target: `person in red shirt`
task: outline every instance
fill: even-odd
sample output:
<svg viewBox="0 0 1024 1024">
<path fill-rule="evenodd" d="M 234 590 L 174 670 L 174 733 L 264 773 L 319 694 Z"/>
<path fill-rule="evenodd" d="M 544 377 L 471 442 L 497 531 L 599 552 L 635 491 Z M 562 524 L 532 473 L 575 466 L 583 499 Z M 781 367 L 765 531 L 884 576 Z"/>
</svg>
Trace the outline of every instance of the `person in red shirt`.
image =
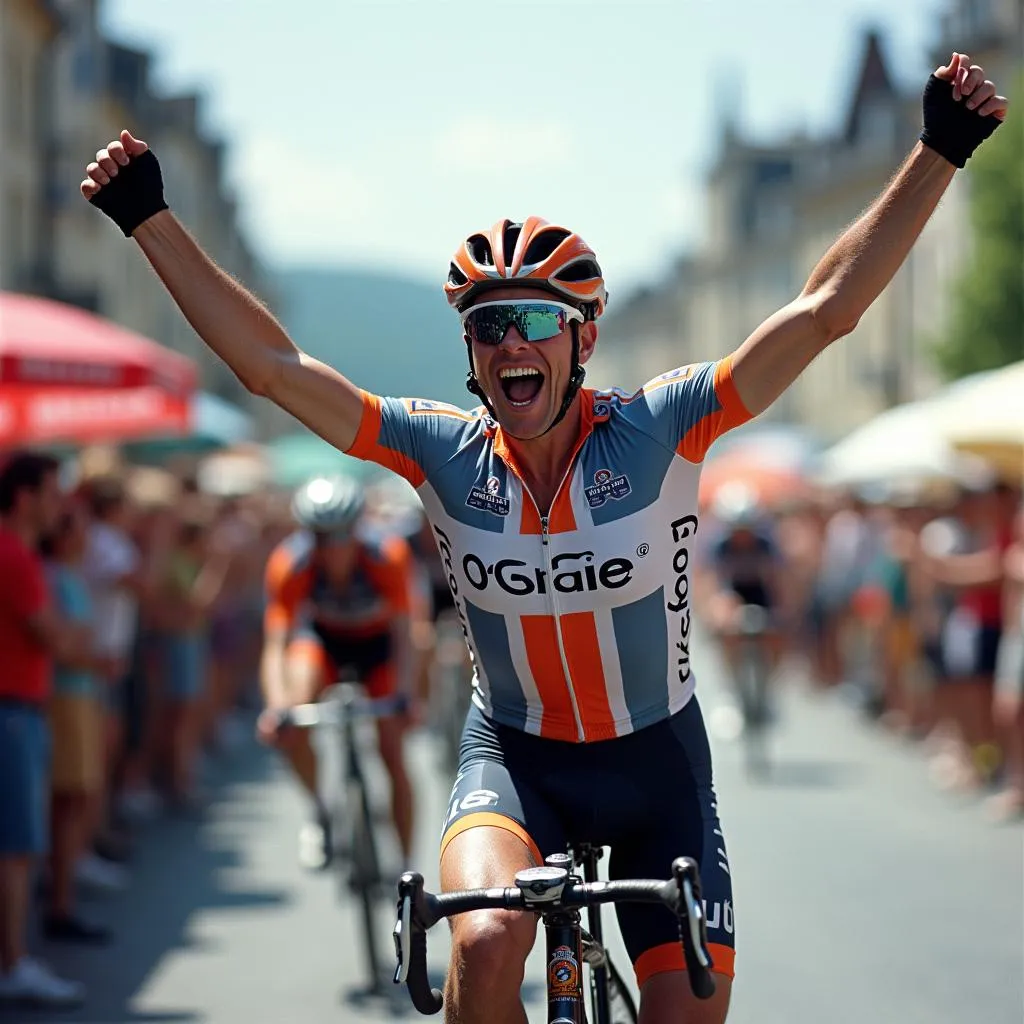
<svg viewBox="0 0 1024 1024">
<path fill-rule="evenodd" d="M 32 867 L 35 859 L 45 852 L 48 838 L 50 743 L 46 714 L 54 655 L 70 658 L 87 655 L 84 635 L 63 629 L 51 605 L 37 548 L 40 538 L 55 527 L 64 505 L 58 479 L 58 463 L 50 456 L 27 452 L 12 455 L 0 471 L 0 651 L 4 652 L 0 675 L 0 929 L 0 1001 L 27 1000 L 50 1005 L 68 1005 L 80 1002 L 85 992 L 80 984 L 62 979 L 26 954 L 25 939 Z"/>
<path fill-rule="evenodd" d="M 278 731 L 276 710 L 314 700 L 346 670 L 351 670 L 374 698 L 397 692 L 412 696 L 415 663 L 411 624 L 416 583 L 413 560 L 407 543 L 395 535 L 374 543 L 356 534 L 365 505 L 361 486 L 343 477 L 312 479 L 296 493 L 291 510 L 300 530 L 285 538 L 269 556 L 265 576 L 264 648 L 261 664 L 261 677 L 267 708 L 258 725 L 262 739 L 279 744 L 314 803 L 315 817 L 300 833 L 300 860 L 309 868 L 325 868 L 333 855 L 328 818 L 319 798 L 316 756 L 306 730 Z M 413 793 L 403 759 L 404 718 L 390 717 L 377 720 L 379 752 L 391 779 L 393 817 L 403 855 L 410 857 L 413 834 Z"/>
<path fill-rule="evenodd" d="M 935 581 L 956 591 L 956 604 L 945 625 L 945 678 L 937 692 L 940 714 L 944 712 L 961 727 L 963 747 L 959 755 L 962 761 L 955 782 L 969 789 L 990 781 L 1000 764 L 992 708 L 993 688 L 1003 624 L 1003 592 L 1006 556 L 1013 543 L 1013 521 L 1018 500 L 1016 489 L 1000 482 L 985 482 L 963 491 L 960 514 L 971 547 L 968 552 L 927 559 L 926 568 Z M 961 653 L 960 659 L 953 658 L 954 647 Z"/>
</svg>

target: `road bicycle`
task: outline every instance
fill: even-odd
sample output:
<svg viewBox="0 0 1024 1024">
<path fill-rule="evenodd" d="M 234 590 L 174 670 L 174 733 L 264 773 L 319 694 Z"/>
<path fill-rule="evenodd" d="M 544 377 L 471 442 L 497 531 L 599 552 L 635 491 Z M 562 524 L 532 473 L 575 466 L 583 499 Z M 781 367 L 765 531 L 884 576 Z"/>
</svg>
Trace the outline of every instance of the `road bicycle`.
<svg viewBox="0 0 1024 1024">
<path fill-rule="evenodd" d="M 597 853 L 593 847 L 580 845 L 568 853 L 548 855 L 544 865 L 517 872 L 513 886 L 435 894 L 425 891 L 422 874 L 410 871 L 402 874 L 398 889 L 397 920 L 393 931 L 397 961 L 394 982 L 406 985 L 415 1009 L 424 1014 L 437 1014 L 443 1006 L 442 993 L 430 986 L 426 964 L 426 932 L 442 918 L 483 909 L 525 910 L 537 914 L 543 922 L 546 940 L 546 987 L 549 1024 L 587 1024 L 582 973 L 584 963 L 590 967 L 591 1024 L 632 1024 L 637 1020 L 636 1007 L 603 945 L 599 910 L 602 904 L 623 902 L 660 903 L 676 916 L 690 985 L 697 998 L 708 999 L 714 994 L 713 963 L 707 948 L 706 927 L 697 862 L 681 856 L 672 863 L 672 877 L 666 881 L 641 879 L 606 881 L 596 879 Z M 588 909 L 588 929 L 582 929 L 580 909 Z M 585 869 L 582 877 L 572 872 L 577 865 Z"/>
<path fill-rule="evenodd" d="M 380 994 L 385 990 L 385 978 L 379 940 L 383 926 L 383 908 L 391 899 L 393 879 L 385 880 L 382 874 L 372 806 L 367 786 L 357 727 L 359 720 L 383 718 L 404 713 L 409 703 L 403 694 L 370 699 L 360 684 L 343 682 L 329 688 L 321 701 L 283 709 L 280 715 L 281 727 L 326 728 L 338 733 L 342 747 L 343 783 L 341 798 L 332 802 L 331 815 L 332 854 L 339 869 L 339 877 L 344 889 L 357 895 L 360 905 L 365 963 L 370 993 Z"/>
</svg>

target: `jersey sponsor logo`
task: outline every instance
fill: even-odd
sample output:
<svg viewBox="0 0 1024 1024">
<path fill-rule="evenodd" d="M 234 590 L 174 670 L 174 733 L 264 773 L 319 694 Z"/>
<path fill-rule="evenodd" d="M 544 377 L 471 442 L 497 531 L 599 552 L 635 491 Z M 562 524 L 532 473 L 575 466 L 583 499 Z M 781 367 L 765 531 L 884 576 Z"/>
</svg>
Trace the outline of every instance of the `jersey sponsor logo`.
<svg viewBox="0 0 1024 1024">
<path fill-rule="evenodd" d="M 704 908 L 707 929 L 711 932 L 720 928 L 730 935 L 734 934 L 734 914 L 732 906 L 729 900 L 709 904 L 707 900 L 702 900 Z"/>
<path fill-rule="evenodd" d="M 635 563 L 626 558 L 616 556 L 596 565 L 594 551 L 560 553 L 552 558 L 550 591 L 564 594 L 594 592 L 603 589 L 619 589 L 631 583 Z M 515 596 L 543 595 L 549 592 L 548 571 L 518 559 L 506 558 L 487 565 L 478 555 L 470 553 L 463 558 L 462 567 L 468 583 L 478 591 L 486 591 L 492 582 L 503 592 Z"/>
<path fill-rule="evenodd" d="M 472 662 L 476 659 L 469 638 L 469 630 L 457 577 L 454 571 L 451 540 L 442 528 L 434 524 L 433 527 L 439 552 L 447 581 L 453 596 L 453 601 Z"/>
<path fill-rule="evenodd" d="M 679 367 L 662 374 L 645 384 L 641 391 L 648 393 L 659 388 L 682 382 L 693 376 L 694 373 L 700 364 L 690 364 L 685 366 Z"/>
<path fill-rule="evenodd" d="M 678 639 L 674 645 L 677 651 L 677 675 L 680 683 L 686 683 L 691 675 L 690 652 L 691 615 L 689 598 L 690 580 L 690 550 L 687 542 L 695 533 L 698 527 L 698 518 L 694 515 L 688 515 L 671 522 L 670 527 L 675 549 L 672 560 L 672 569 L 676 576 L 671 594 L 666 606 L 667 610 L 675 616 L 678 628 Z"/>
<path fill-rule="evenodd" d="M 466 500 L 466 505 L 475 508 L 503 517 L 508 516 L 510 509 L 510 501 L 500 493 L 500 482 L 498 478 L 492 475 L 487 480 L 484 489 L 477 487 L 472 488 Z"/>
<path fill-rule="evenodd" d="M 548 964 L 548 985 L 549 999 L 556 1000 L 578 999 L 579 995 L 579 964 L 576 956 L 570 947 L 565 945 L 560 945 L 553 950 Z"/>
<path fill-rule="evenodd" d="M 585 488 L 584 492 L 590 508 L 601 508 L 609 499 L 620 500 L 632 492 L 628 478 L 625 474 L 613 475 L 609 469 L 598 469 L 594 475 L 594 484 Z"/>
<path fill-rule="evenodd" d="M 437 401 L 415 398 L 407 398 L 402 401 L 410 415 L 418 415 L 427 414 L 451 416 L 469 422 L 477 417 L 451 404 Z"/>
</svg>

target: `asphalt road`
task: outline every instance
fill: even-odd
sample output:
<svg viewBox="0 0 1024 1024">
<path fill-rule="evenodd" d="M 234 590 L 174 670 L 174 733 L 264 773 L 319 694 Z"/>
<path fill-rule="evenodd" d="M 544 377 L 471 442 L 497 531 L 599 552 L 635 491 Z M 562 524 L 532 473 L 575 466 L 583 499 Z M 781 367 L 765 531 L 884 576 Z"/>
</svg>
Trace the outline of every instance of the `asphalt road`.
<svg viewBox="0 0 1024 1024">
<path fill-rule="evenodd" d="M 794 682 L 782 700 L 772 782 L 754 785 L 745 778 L 737 745 L 715 735 L 718 792 L 734 880 L 739 953 L 730 1024 L 861 1024 L 865 1021 L 898 1024 L 1021 1024 L 1024 1008 L 1024 829 L 987 825 L 975 801 L 955 801 L 932 790 L 920 752 L 866 726 L 835 697 L 812 697 Z M 93 916 L 117 927 L 117 944 L 109 950 L 83 951 L 41 947 L 50 963 L 90 984 L 89 1004 L 72 1014 L 0 1010 L 0 1021 L 197 1022 L 266 1024 L 386 1021 L 413 1014 L 400 990 L 391 1002 L 360 997 L 361 965 L 354 911 L 339 900 L 333 878 L 303 874 L 294 860 L 302 807 L 289 780 L 265 751 L 248 747 L 218 771 L 213 802 L 203 823 L 162 820 L 143 835 L 130 892 L 86 903 Z M 437 774 L 435 751 L 426 737 L 418 737 L 412 751 L 422 807 L 418 861 L 430 887 L 436 887 L 436 838 L 449 783 Z M 537 984 L 544 974 L 536 951 L 527 972 L 530 1021 L 544 1020 Z M 706 717 L 716 723 L 722 698 L 708 681 L 715 667 L 707 656 L 700 689 Z M 443 975 L 448 931 L 441 926 L 431 933 L 431 962 L 438 982 Z"/>
</svg>

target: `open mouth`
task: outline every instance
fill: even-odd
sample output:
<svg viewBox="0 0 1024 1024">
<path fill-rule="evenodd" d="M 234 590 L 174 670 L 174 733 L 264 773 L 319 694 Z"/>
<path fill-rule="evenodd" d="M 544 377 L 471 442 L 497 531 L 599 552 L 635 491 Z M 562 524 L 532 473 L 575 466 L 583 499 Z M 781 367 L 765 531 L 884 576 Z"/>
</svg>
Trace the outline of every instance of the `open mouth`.
<svg viewBox="0 0 1024 1024">
<path fill-rule="evenodd" d="M 537 397 L 543 385 L 544 377 L 540 371 L 532 367 L 506 367 L 499 371 L 499 381 L 504 395 L 509 404 L 517 408 L 524 408 L 530 405 Z"/>
</svg>

